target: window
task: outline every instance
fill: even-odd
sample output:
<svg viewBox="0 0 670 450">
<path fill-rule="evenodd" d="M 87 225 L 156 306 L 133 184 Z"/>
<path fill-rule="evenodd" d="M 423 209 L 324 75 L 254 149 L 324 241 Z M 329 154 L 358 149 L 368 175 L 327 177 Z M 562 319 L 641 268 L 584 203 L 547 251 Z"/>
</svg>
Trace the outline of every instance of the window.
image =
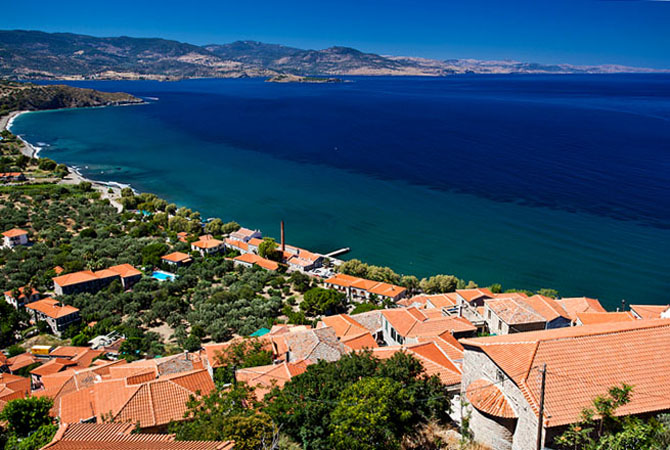
<svg viewBox="0 0 670 450">
<path fill-rule="evenodd" d="M 498 330 L 501 330 L 502 328 L 502 322 L 499 318 L 498 323 Z"/>
<path fill-rule="evenodd" d="M 492 314 L 491 310 L 488 310 L 488 319 L 491 320 L 492 318 Z"/>
</svg>

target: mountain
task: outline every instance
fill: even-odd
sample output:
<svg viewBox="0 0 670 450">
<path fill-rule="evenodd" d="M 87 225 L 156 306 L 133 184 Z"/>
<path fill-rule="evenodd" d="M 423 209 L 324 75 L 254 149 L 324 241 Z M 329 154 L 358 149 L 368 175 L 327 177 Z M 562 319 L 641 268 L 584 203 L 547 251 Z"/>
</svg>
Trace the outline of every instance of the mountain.
<svg viewBox="0 0 670 450">
<path fill-rule="evenodd" d="M 42 86 L 29 83 L 21 83 L 9 81 L 0 81 L 0 117 L 11 111 L 26 111 L 67 108 L 117 105 L 143 103 L 143 100 L 124 93 L 110 93 L 61 85 L 52 85 Z"/>
<path fill-rule="evenodd" d="M 566 64 L 549 65 L 511 61 L 483 61 L 468 59 L 437 60 L 402 56 L 383 56 L 346 47 L 333 47 L 321 50 L 309 50 L 252 41 L 240 41 L 227 44 L 213 44 L 200 46 L 157 38 L 97 37 L 67 33 L 48 33 L 37 31 L 0 31 L 0 77 L 22 79 L 153 79 L 164 80 L 205 77 L 223 78 L 236 77 L 271 77 L 279 74 L 304 75 L 396 75 L 441 76 L 468 73 L 606 73 L 629 72 L 662 72 L 658 70 L 611 65 L 603 66 L 578 66 Z"/>
</svg>

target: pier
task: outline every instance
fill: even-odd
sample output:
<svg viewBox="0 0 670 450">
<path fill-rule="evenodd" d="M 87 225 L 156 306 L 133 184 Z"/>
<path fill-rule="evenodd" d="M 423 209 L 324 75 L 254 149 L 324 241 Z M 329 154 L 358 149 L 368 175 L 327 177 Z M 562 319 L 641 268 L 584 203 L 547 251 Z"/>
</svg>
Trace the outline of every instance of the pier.
<svg viewBox="0 0 670 450">
<path fill-rule="evenodd" d="M 334 251 L 324 255 L 326 257 L 331 258 L 347 253 L 351 250 L 349 247 L 345 247 Z"/>
</svg>

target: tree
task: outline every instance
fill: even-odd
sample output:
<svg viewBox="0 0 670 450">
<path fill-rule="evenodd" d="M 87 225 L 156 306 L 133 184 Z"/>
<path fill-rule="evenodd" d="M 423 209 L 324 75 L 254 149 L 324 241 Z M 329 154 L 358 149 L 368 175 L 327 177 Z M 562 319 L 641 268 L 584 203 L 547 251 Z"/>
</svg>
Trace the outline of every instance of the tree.
<svg viewBox="0 0 670 450">
<path fill-rule="evenodd" d="M 53 400 L 47 397 L 28 397 L 24 399 L 17 399 L 9 401 L 0 413 L 0 419 L 7 423 L 6 429 L 10 432 L 20 437 L 26 437 L 32 432 L 38 430 L 41 426 L 51 424 L 51 419 L 49 412 L 53 405 Z"/>
<path fill-rule="evenodd" d="M 223 224 L 222 220 L 218 218 L 215 218 L 215 219 L 207 223 L 204 228 L 204 231 L 209 234 L 216 235 L 220 235 Z"/>
<path fill-rule="evenodd" d="M 428 294 L 432 294 L 452 292 L 461 287 L 464 287 L 464 282 L 453 275 L 436 275 L 429 278 L 422 279 L 420 283 L 420 288 Z"/>
<path fill-rule="evenodd" d="M 273 238 L 269 238 L 265 237 L 261 242 L 258 247 L 259 256 L 276 261 L 281 261 L 282 254 L 278 250 L 278 246 L 276 242 Z"/>
<path fill-rule="evenodd" d="M 300 309 L 308 315 L 313 316 L 330 313 L 334 313 L 343 308 L 347 297 L 342 293 L 330 289 L 316 288 L 309 289 L 304 295 L 304 300 L 300 304 Z"/>
<path fill-rule="evenodd" d="M 143 247 L 141 251 L 142 257 L 142 264 L 146 266 L 157 266 L 161 260 L 161 256 L 165 254 L 169 248 L 165 243 L 159 242 L 154 242 Z"/>
<path fill-rule="evenodd" d="M 366 277 L 367 273 L 368 265 L 357 259 L 352 259 L 345 262 L 338 267 L 339 272 L 353 276 L 362 277 Z"/>
<path fill-rule="evenodd" d="M 333 405 L 338 405 L 341 399 L 340 395 L 350 386 L 365 378 L 376 377 L 386 378 L 401 384 L 407 395 L 402 397 L 406 404 L 406 410 L 411 411 L 412 415 L 408 420 L 408 426 L 414 427 L 430 420 L 447 421 L 449 409 L 449 396 L 445 387 L 437 378 L 425 376 L 421 363 L 413 356 L 403 353 L 396 353 L 393 357 L 382 361 L 372 356 L 371 352 L 366 351 L 348 354 L 334 362 L 321 361 L 308 367 L 306 372 L 293 378 L 281 389 L 275 388 L 265 397 L 266 405 L 264 409 L 287 434 L 301 443 L 306 450 L 331 449 L 335 447 L 333 439 L 336 429 L 335 423 L 342 423 L 342 419 L 331 416 L 334 410 Z M 371 410 L 374 406 L 361 405 L 358 411 Z"/>
<path fill-rule="evenodd" d="M 48 424 L 41 426 L 27 437 L 21 438 L 14 434 L 10 435 L 8 441 L 5 445 L 5 450 L 39 450 L 51 442 L 58 429 L 58 426 L 54 424 Z"/>
<path fill-rule="evenodd" d="M 667 438 L 667 432 L 662 422 L 652 418 L 645 422 L 641 419 L 634 416 L 627 416 L 619 417 L 615 415 L 618 408 L 630 402 L 633 387 L 622 383 L 621 387 L 615 386 L 610 388 L 607 395 L 596 397 L 593 401 L 593 407 L 583 409 L 580 423 L 573 424 L 561 435 L 555 439 L 555 444 L 563 448 L 570 448 L 588 450 L 625 450 L 629 449 L 650 450 L 660 450 L 667 447 L 660 445 L 661 439 Z"/>
<path fill-rule="evenodd" d="M 542 288 L 537 291 L 537 294 L 552 298 L 558 298 L 559 294 L 557 290 L 548 288 Z"/>
<path fill-rule="evenodd" d="M 275 440 L 277 430 L 269 415 L 255 411 L 257 404 L 253 395 L 253 391 L 245 385 L 240 385 L 232 389 L 223 391 L 215 390 L 208 395 L 200 399 L 193 398 L 187 403 L 188 409 L 186 415 L 187 421 L 171 424 L 170 432 L 175 433 L 177 440 L 201 441 L 206 440 L 235 440 L 235 450 L 257 450 L 265 447 L 270 448 L 269 444 Z"/>
<path fill-rule="evenodd" d="M 222 226 L 221 233 L 224 234 L 229 234 L 234 232 L 240 229 L 242 227 L 236 222 L 233 221 L 226 223 Z"/>
<path fill-rule="evenodd" d="M 231 343 L 215 355 L 217 361 L 220 367 L 216 369 L 215 377 L 215 381 L 220 384 L 225 384 L 233 381 L 233 369 L 245 368 L 262 366 L 272 364 L 273 359 L 273 355 L 271 350 L 265 342 L 255 338 L 247 338 Z"/>
<path fill-rule="evenodd" d="M 384 377 L 368 377 L 360 380 L 346 388 L 340 396 L 339 401 L 331 414 L 333 434 L 332 438 L 334 448 L 343 450 L 356 449 L 364 450 L 389 449 L 399 448 L 400 438 L 411 430 L 413 413 L 410 409 L 412 402 L 410 395 L 400 382 Z"/>
<path fill-rule="evenodd" d="M 400 280 L 400 285 L 404 287 L 408 290 L 408 294 L 411 295 L 418 290 L 419 286 L 419 279 L 415 276 L 412 275 L 408 276 L 402 276 Z"/>
</svg>

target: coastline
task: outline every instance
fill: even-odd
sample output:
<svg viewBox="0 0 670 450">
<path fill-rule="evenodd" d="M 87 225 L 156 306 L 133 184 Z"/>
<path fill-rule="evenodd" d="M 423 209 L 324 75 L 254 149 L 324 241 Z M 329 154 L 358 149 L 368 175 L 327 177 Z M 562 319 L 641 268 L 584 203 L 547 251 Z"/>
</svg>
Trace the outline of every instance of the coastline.
<svg viewBox="0 0 670 450">
<path fill-rule="evenodd" d="M 67 165 L 68 173 L 58 184 L 71 185 L 76 185 L 82 182 L 88 182 L 92 184 L 93 189 L 100 192 L 103 199 L 108 199 L 113 206 L 121 213 L 124 207 L 118 201 L 121 197 L 121 190 L 127 186 L 121 183 L 97 181 L 86 177 L 75 167 Z M 38 158 L 41 148 L 34 145 L 24 139 L 20 136 L 16 135 L 23 144 L 20 150 L 22 154 L 30 158 Z M 8 115 L 0 117 L 0 129 L 3 130 L 11 131 L 11 127 L 15 119 L 21 115 L 31 111 L 11 111 Z"/>
</svg>

